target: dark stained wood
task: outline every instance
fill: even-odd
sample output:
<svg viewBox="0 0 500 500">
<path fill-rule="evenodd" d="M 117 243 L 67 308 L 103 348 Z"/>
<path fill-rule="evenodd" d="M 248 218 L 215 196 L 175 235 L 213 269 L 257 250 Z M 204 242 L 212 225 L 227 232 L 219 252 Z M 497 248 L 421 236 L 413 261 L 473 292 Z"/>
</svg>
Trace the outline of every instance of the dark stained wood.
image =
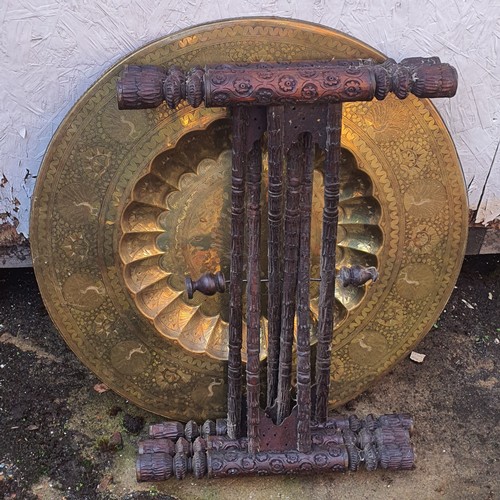
<svg viewBox="0 0 500 500">
<path fill-rule="evenodd" d="M 375 98 L 382 100 L 392 91 L 399 98 L 404 100 L 411 92 L 418 97 L 453 97 L 457 88 L 457 70 L 448 64 L 442 62 L 436 57 L 426 58 L 408 58 L 398 64 L 390 58 L 382 64 L 375 64 L 370 60 L 351 60 L 309 61 L 286 63 L 258 63 L 243 65 L 219 65 L 193 69 L 185 75 L 177 68 L 166 70 L 152 66 L 128 66 L 122 73 L 117 84 L 118 104 L 120 109 L 136 109 L 157 107 L 165 100 L 169 106 L 174 107 L 184 98 L 195 108 L 204 102 L 206 107 L 221 107 L 245 104 L 264 106 L 283 104 L 300 104 L 369 101 Z"/>
<path fill-rule="evenodd" d="M 278 366 L 280 347 L 281 316 L 282 278 L 283 211 L 283 161 L 284 111 L 282 106 L 270 106 L 267 111 L 268 133 L 268 275 L 269 279 L 268 286 L 268 346 L 267 369 L 267 406 L 271 408 L 277 396 L 278 374 Z"/>
<path fill-rule="evenodd" d="M 241 408 L 242 386 L 241 382 L 242 370 L 241 352 L 242 342 L 242 321 L 243 265 L 245 198 L 246 141 L 249 109 L 237 107 L 233 109 L 233 134 L 231 208 L 231 229 L 232 245 L 230 271 L 230 280 L 229 333 L 228 374 L 228 435 L 235 440 L 241 436 Z"/>
<path fill-rule="evenodd" d="M 304 155 L 304 145 L 302 139 L 292 144 L 287 155 L 287 183 L 285 205 L 285 216 L 284 259 L 282 307 L 280 356 L 279 357 L 279 372 L 276 421 L 279 425 L 290 413 L 291 401 L 292 352 L 294 328 L 294 323 L 296 308 L 297 269 L 299 242 L 300 213 L 299 208 Z"/>
<path fill-rule="evenodd" d="M 341 152 L 340 144 L 342 116 L 342 104 L 328 104 L 326 155 L 324 170 L 324 203 L 320 271 L 320 286 L 317 353 L 316 358 L 316 398 L 315 417 L 318 422 L 325 422 L 327 415 L 330 378 L 331 344 L 334 329 L 335 259 L 338 217 L 340 156 Z"/>
<path fill-rule="evenodd" d="M 224 275 L 221 271 L 214 273 L 205 273 L 196 280 L 193 280 L 189 275 L 185 276 L 185 283 L 188 299 L 192 299 L 196 291 L 208 296 L 218 293 L 224 293 L 226 289 L 226 283 Z"/>
<path fill-rule="evenodd" d="M 305 158 L 302 187 L 299 206 L 300 210 L 299 255 L 298 272 L 297 303 L 298 326 L 297 334 L 297 451 L 302 452 L 309 452 L 311 448 L 311 368 L 310 345 L 310 244 L 311 222 L 312 192 L 314 149 L 311 134 L 307 133 L 304 139 L 304 154 Z"/>
<path fill-rule="evenodd" d="M 247 289 L 246 293 L 247 307 L 247 358 L 246 373 L 247 395 L 247 423 L 248 449 L 249 453 L 255 453 L 259 451 L 260 441 L 259 431 L 260 411 L 260 325 L 261 317 L 260 294 L 260 259 L 261 201 L 261 187 L 262 159 L 261 140 L 256 140 L 248 156 L 247 181 L 247 197 L 246 218 L 248 238 Z"/>
</svg>

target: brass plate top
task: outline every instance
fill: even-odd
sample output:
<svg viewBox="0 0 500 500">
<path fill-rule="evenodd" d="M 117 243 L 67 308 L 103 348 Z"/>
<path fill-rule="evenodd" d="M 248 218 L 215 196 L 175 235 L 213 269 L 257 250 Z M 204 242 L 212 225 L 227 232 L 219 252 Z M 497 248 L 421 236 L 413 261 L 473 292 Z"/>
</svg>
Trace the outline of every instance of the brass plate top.
<svg viewBox="0 0 500 500">
<path fill-rule="evenodd" d="M 182 292 L 184 274 L 198 275 L 221 268 L 228 274 L 229 230 L 230 139 L 226 109 L 190 108 L 118 111 L 114 86 L 124 64 L 178 65 L 184 68 L 212 63 L 343 58 L 372 58 L 380 62 L 384 56 L 361 42 L 333 30 L 307 23 L 280 19 L 248 18 L 213 23 L 188 29 L 155 42 L 131 54 L 99 79 L 71 110 L 51 141 L 38 177 L 31 215 L 31 239 L 34 267 L 47 310 L 68 344 L 86 365 L 117 393 L 151 411 L 179 420 L 213 418 L 225 415 L 227 336 L 227 296 L 199 297 L 189 302 Z M 344 149 L 338 249 L 339 265 L 355 263 L 378 266 L 380 281 L 367 288 L 336 291 L 338 325 L 334 334 L 330 402 L 332 406 L 353 398 L 410 351 L 433 325 L 451 293 L 463 259 L 467 227 L 467 204 L 461 170 L 451 138 L 431 102 L 411 97 L 402 102 L 391 96 L 383 102 L 344 104 L 342 143 Z M 315 170 L 315 197 L 312 242 L 314 276 L 319 254 L 322 173 Z M 311 315 L 317 315 L 317 289 L 312 285 Z M 265 314 L 262 320 L 264 361 L 266 324 Z"/>
</svg>

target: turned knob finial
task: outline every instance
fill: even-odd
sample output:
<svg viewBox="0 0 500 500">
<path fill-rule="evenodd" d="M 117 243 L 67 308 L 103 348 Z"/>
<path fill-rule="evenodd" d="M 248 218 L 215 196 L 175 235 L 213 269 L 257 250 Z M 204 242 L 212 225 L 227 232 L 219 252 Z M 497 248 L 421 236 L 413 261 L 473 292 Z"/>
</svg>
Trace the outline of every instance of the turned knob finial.
<svg viewBox="0 0 500 500">
<path fill-rule="evenodd" d="M 358 287 L 363 285 L 369 281 L 375 282 L 378 278 L 378 270 L 374 267 L 366 267 L 358 265 L 355 265 L 350 267 L 341 267 L 338 276 L 339 280 L 344 287 L 351 285 Z"/>
<path fill-rule="evenodd" d="M 199 291 L 205 295 L 211 296 L 218 292 L 221 293 L 225 292 L 226 288 L 226 283 L 224 275 L 221 270 L 215 273 L 205 273 L 197 280 L 193 280 L 188 274 L 185 278 L 186 291 L 189 299 L 192 299 L 195 291 Z"/>
</svg>

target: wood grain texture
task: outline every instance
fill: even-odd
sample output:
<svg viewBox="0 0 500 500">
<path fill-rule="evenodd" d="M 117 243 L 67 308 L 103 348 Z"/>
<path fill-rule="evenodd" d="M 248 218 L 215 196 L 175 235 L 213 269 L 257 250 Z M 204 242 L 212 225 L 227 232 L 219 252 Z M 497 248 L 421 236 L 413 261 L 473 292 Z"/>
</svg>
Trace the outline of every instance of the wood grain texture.
<svg viewBox="0 0 500 500">
<path fill-rule="evenodd" d="M 248 156 L 247 183 L 247 198 L 246 219 L 248 238 L 247 285 L 246 297 L 247 305 L 247 356 L 246 373 L 247 395 L 247 425 L 248 447 L 249 454 L 259 452 L 260 442 L 259 428 L 260 412 L 260 324 L 261 320 L 260 289 L 260 246 L 261 212 L 260 207 L 261 196 L 262 152 L 261 141 L 257 140 L 253 145 Z"/>
<path fill-rule="evenodd" d="M 283 106 L 270 106 L 267 113 L 268 129 L 268 254 L 268 347 L 267 370 L 267 406 L 272 406 L 277 396 L 278 372 L 278 366 L 280 347 L 282 284 L 283 202 L 283 139 L 284 135 Z"/>
<path fill-rule="evenodd" d="M 241 433 L 241 406 L 242 388 L 241 384 L 242 368 L 241 354 L 242 340 L 242 296 L 244 231 L 245 217 L 245 180 L 246 158 L 246 139 L 248 124 L 248 110 L 243 108 L 234 108 L 233 113 L 233 138 L 231 204 L 231 229 L 232 243 L 230 276 L 229 337 L 228 372 L 228 435 L 235 439 L 239 438 Z"/>
<path fill-rule="evenodd" d="M 330 379 L 331 345 L 334 325 L 335 279 L 335 257 L 337 234 L 339 193 L 340 141 L 342 118 L 342 104 L 330 104 L 328 108 L 326 155 L 324 171 L 324 203 L 320 271 L 320 288 L 318 330 L 317 334 L 318 340 L 316 362 L 316 396 L 315 419 L 320 422 L 325 422 L 327 415 Z"/>
<path fill-rule="evenodd" d="M 310 134 L 306 134 L 304 141 L 304 169 L 302 187 L 299 206 L 300 210 L 299 254 L 298 273 L 297 304 L 298 325 L 297 332 L 297 446 L 298 452 L 308 452 L 311 448 L 311 366 L 310 343 L 310 248 L 311 218 L 314 147 Z"/>
<path fill-rule="evenodd" d="M 297 269 L 299 245 L 299 236 L 300 214 L 299 206 L 304 156 L 303 141 L 293 143 L 287 154 L 287 181 L 284 220 L 285 220 L 283 285 L 282 306 L 281 333 L 279 364 L 279 373 L 277 403 L 277 423 L 281 423 L 286 416 L 290 414 L 291 401 L 292 349 L 293 343 L 294 323 L 296 307 Z"/>
</svg>

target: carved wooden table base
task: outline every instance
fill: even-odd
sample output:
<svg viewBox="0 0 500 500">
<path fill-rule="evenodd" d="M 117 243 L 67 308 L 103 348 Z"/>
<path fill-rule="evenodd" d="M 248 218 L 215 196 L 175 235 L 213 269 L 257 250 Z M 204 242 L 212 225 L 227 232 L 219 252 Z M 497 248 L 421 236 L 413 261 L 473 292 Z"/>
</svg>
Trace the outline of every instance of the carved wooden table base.
<svg viewBox="0 0 500 500">
<path fill-rule="evenodd" d="M 265 434 L 261 433 L 261 443 L 266 448 L 256 453 L 248 452 L 248 438 L 232 439 L 225 433 L 227 420 L 206 421 L 201 427 L 191 420 L 185 427 L 179 422 L 166 422 L 150 426 L 150 439 L 140 442 L 136 469 L 137 481 L 160 481 L 174 477 L 182 479 L 191 472 L 196 478 L 208 477 L 214 478 L 243 475 L 304 474 L 315 472 L 335 472 L 356 471 L 362 466 L 371 471 L 380 468 L 394 470 L 407 470 L 413 468 L 415 456 L 410 437 L 413 431 L 413 419 L 407 414 L 389 414 L 377 418 L 371 414 L 361 421 L 354 415 L 348 417 L 340 416 L 327 419 L 323 425 L 311 427 L 311 451 L 301 452 L 281 441 L 285 448 L 278 452 L 274 449 L 272 437 L 266 440 Z M 284 423 L 288 437 L 288 443 L 295 443 L 296 415 L 294 411 Z"/>
<path fill-rule="evenodd" d="M 118 81 L 118 102 L 121 109 L 155 108 L 164 102 L 173 109 L 185 98 L 192 107 L 231 107 L 233 122 L 231 204 L 231 258 L 229 300 L 228 418 L 203 424 L 201 429 L 192 421 L 184 429 L 178 421 L 151 427 L 154 440 L 143 443 L 137 465 L 138 480 L 162 480 L 174 476 L 181 480 L 191 470 L 197 478 L 233 476 L 355 470 L 364 462 L 366 468 L 408 469 L 414 466 L 414 451 L 409 439 L 413 421 L 406 415 L 369 416 L 360 422 L 356 417 L 327 419 L 331 372 L 331 347 L 334 328 L 334 304 L 336 277 L 342 286 L 362 286 L 377 279 L 378 271 L 372 267 L 354 266 L 335 272 L 340 190 L 342 103 L 385 98 L 391 91 L 402 100 L 412 93 L 418 97 L 451 97 L 456 93 L 457 77 L 455 69 L 436 58 L 411 58 L 397 64 L 390 59 L 381 64 L 363 60 L 220 65 L 195 68 L 186 73 L 173 66 L 167 70 L 151 66 L 129 66 Z M 316 357 L 313 370 L 311 349 L 310 286 L 311 214 L 315 147 L 323 153 L 322 169 L 324 182 Z M 269 346 L 265 413 L 261 408 L 261 271 L 260 267 L 261 227 L 267 222 Z M 213 271 L 196 280 L 185 278 L 189 300 L 196 291 L 212 295 L 226 290 L 223 273 Z M 261 212 L 263 161 L 263 145 L 266 131 L 268 148 L 268 214 L 265 222 Z M 242 351 L 244 318 L 246 323 L 246 376 L 243 382 Z M 292 370 L 294 335 L 296 333 L 296 397 Z M 246 382 L 246 415 L 242 410 L 242 386 Z"/>
</svg>

